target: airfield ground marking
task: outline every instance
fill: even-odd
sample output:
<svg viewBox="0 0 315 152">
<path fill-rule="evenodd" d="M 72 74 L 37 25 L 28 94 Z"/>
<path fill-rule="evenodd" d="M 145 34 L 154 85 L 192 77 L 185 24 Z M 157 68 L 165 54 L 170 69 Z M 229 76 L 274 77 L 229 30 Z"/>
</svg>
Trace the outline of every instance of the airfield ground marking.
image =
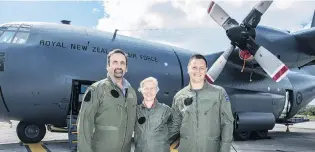
<svg viewBox="0 0 315 152">
<path fill-rule="evenodd" d="M 177 139 L 170 147 L 171 152 L 178 152 L 177 148 L 178 148 L 179 141 Z"/>
<path fill-rule="evenodd" d="M 29 152 L 51 152 L 47 147 L 42 144 L 44 143 L 39 142 L 41 143 L 31 144 L 24 144 L 23 142 L 23 144 L 27 150 Z"/>
</svg>

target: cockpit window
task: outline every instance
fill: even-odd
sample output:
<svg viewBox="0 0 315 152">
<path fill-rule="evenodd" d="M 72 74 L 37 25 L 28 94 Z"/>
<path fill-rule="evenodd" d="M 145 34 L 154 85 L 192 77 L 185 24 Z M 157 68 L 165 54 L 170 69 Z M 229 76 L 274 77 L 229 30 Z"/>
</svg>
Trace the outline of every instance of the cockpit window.
<svg viewBox="0 0 315 152">
<path fill-rule="evenodd" d="M 10 31 L 6 31 L 1 35 L 0 40 L 0 42 L 4 43 L 2 42 L 7 43 L 11 43 L 11 41 L 14 36 L 15 32 Z"/>
<path fill-rule="evenodd" d="M 28 38 L 29 34 L 30 33 L 22 32 L 17 32 L 12 42 L 13 43 L 25 44 Z"/>
<path fill-rule="evenodd" d="M 20 31 L 30 31 L 30 25 L 22 25 L 19 30 Z"/>
<path fill-rule="evenodd" d="M 0 27 L 0 30 L 6 30 L 8 27 L 8 25 L 4 25 Z"/>
<path fill-rule="evenodd" d="M 18 30 L 19 26 L 19 25 L 14 24 L 10 26 L 7 30 L 14 30 L 14 31 Z"/>
<path fill-rule="evenodd" d="M 21 44 L 25 44 L 27 41 L 29 37 L 30 31 L 31 26 L 26 24 L 5 24 L 0 27 L 0 43 L 10 43 Z"/>
</svg>

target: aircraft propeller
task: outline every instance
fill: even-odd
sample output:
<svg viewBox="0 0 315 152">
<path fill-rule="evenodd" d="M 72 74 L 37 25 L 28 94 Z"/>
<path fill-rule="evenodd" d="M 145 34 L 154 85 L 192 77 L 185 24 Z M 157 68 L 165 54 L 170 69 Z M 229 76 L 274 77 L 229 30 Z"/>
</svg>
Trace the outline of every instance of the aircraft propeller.
<svg viewBox="0 0 315 152">
<path fill-rule="evenodd" d="M 208 71 L 206 77 L 206 78 L 211 84 L 217 79 L 224 67 L 230 55 L 236 46 L 240 49 L 244 51 L 248 51 L 255 59 L 258 63 L 263 69 L 271 78 L 277 82 L 281 81 L 285 77 L 289 71 L 288 67 L 281 61 L 264 47 L 257 44 L 255 41 L 256 32 L 255 29 L 259 23 L 262 15 L 263 15 L 272 3 L 272 1 L 262 1 L 258 2 L 248 15 L 244 19 L 240 25 L 236 20 L 232 18 L 217 4 L 212 0 L 208 9 L 208 13 L 214 21 L 224 28 L 228 37 L 231 41 L 231 46 L 219 57 Z"/>
</svg>

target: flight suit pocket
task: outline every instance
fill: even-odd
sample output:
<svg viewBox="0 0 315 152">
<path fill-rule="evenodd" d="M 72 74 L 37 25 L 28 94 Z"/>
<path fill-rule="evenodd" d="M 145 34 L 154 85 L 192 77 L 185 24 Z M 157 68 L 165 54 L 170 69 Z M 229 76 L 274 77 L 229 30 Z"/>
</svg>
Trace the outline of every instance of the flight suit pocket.
<svg viewBox="0 0 315 152">
<path fill-rule="evenodd" d="M 184 151 L 190 151 L 192 152 L 193 150 L 193 145 L 192 141 L 193 142 L 190 138 L 190 136 L 185 136 L 181 134 L 180 137 L 180 143 L 178 149 L 179 152 Z"/>
<path fill-rule="evenodd" d="M 123 117 L 123 113 L 122 108 L 123 108 L 121 104 L 116 103 L 112 102 L 108 102 L 106 105 L 102 105 L 100 108 L 100 110 L 97 114 L 95 120 L 96 125 L 105 126 L 109 125 L 115 127 L 120 127 L 121 123 L 122 125 Z"/>
<path fill-rule="evenodd" d="M 217 102 L 213 102 L 213 103 L 205 105 L 203 106 L 205 107 L 204 111 L 204 115 L 206 115 L 210 112 L 212 112 L 210 111 L 214 109 L 215 106 L 216 108 Z"/>
<path fill-rule="evenodd" d="M 209 136 L 209 138 L 208 136 L 206 140 L 207 140 L 206 146 L 207 145 L 205 149 L 206 149 L 207 152 L 215 152 L 219 151 L 220 147 L 220 137 L 218 136 Z"/>
<path fill-rule="evenodd" d="M 228 113 L 224 111 L 223 110 L 222 115 L 224 119 L 225 120 L 229 122 L 233 122 L 234 120 L 234 118 L 232 114 L 228 114 Z"/>
</svg>

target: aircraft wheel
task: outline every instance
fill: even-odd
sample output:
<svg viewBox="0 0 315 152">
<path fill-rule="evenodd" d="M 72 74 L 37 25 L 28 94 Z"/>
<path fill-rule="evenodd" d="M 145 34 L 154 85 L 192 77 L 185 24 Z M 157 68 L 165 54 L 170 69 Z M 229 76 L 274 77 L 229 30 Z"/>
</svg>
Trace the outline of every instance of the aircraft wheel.
<svg viewBox="0 0 315 152">
<path fill-rule="evenodd" d="M 20 140 L 24 143 L 37 143 L 41 141 L 44 137 L 46 133 L 46 128 L 44 124 L 37 124 L 29 123 L 21 121 L 20 121 L 16 129 L 17 135 Z"/>
<path fill-rule="evenodd" d="M 48 131 L 52 131 L 51 125 L 47 125 L 47 129 Z"/>
<path fill-rule="evenodd" d="M 261 130 L 263 131 L 258 131 L 254 132 L 254 135 L 259 139 L 266 139 L 268 136 L 268 130 Z"/>
<path fill-rule="evenodd" d="M 235 132 L 234 135 L 235 140 L 238 140 L 245 141 L 249 139 L 251 135 L 251 132 Z"/>
</svg>

